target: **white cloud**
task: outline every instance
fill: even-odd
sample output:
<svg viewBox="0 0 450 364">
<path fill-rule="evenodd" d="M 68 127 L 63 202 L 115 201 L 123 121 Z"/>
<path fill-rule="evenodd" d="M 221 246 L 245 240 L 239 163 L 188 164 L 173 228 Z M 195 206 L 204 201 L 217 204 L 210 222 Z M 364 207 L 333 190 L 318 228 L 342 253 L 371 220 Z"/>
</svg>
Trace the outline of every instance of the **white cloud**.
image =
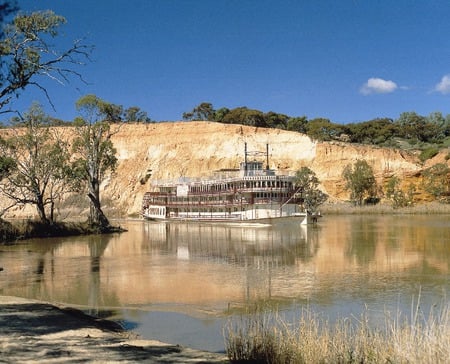
<svg viewBox="0 0 450 364">
<path fill-rule="evenodd" d="M 398 87 L 396 83 L 390 80 L 386 80 L 379 78 L 369 78 L 367 82 L 361 87 L 360 92 L 365 95 L 367 95 L 375 93 L 391 93 L 395 91 Z"/>
<path fill-rule="evenodd" d="M 447 94 L 450 93 L 450 75 L 444 75 L 439 83 L 435 86 L 434 91 L 439 92 L 443 94 Z"/>
</svg>

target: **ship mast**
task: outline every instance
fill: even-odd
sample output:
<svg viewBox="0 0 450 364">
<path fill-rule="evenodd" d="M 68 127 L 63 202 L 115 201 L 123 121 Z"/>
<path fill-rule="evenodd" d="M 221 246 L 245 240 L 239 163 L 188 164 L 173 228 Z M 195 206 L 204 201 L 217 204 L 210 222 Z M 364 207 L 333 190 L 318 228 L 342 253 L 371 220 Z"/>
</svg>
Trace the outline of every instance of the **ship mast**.
<svg viewBox="0 0 450 364">
<path fill-rule="evenodd" d="M 265 167 L 266 171 L 269 171 L 269 145 L 267 142 L 266 146 L 266 150 L 265 152 L 261 151 L 248 151 L 247 142 L 244 143 L 245 146 L 244 149 L 244 169 L 245 175 L 247 175 L 248 169 L 248 158 L 250 155 L 259 156 L 265 155 L 266 159 L 266 165 Z"/>
<path fill-rule="evenodd" d="M 248 169 L 247 162 L 247 157 L 248 153 L 247 148 L 247 142 L 245 142 L 245 153 L 244 151 L 245 156 L 244 161 L 244 165 L 245 175 L 247 175 L 247 167 Z"/>
</svg>

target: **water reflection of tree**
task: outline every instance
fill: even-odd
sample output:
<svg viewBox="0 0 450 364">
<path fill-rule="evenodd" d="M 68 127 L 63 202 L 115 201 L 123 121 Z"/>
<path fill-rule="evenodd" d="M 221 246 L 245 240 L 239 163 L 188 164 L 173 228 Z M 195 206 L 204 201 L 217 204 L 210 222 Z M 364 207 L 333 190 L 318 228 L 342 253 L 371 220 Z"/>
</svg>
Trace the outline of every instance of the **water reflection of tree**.
<svg viewBox="0 0 450 364">
<path fill-rule="evenodd" d="M 352 223 L 350 237 L 346 247 L 345 255 L 350 258 L 355 258 L 357 263 L 361 265 L 366 265 L 371 262 L 374 261 L 375 257 L 377 242 L 377 230 L 374 224 L 374 219 L 363 216 L 359 216 L 361 217 L 352 219 Z"/>
<path fill-rule="evenodd" d="M 100 277 L 101 269 L 101 259 L 111 239 L 111 236 L 105 235 L 94 235 L 88 237 L 87 243 L 89 247 L 90 255 L 90 275 L 88 293 L 88 299 L 89 313 L 97 315 L 99 310 L 98 309 L 100 303 L 101 291 Z"/>
<path fill-rule="evenodd" d="M 17 278 L 13 279 L 18 287 L 24 286 L 26 292 L 14 294 L 51 300 L 66 301 L 71 303 L 86 304 L 93 308 L 92 313 L 98 313 L 99 301 L 102 297 L 100 279 L 101 281 L 101 270 L 102 258 L 107 247 L 112 237 L 111 235 L 91 235 L 93 236 L 63 238 L 33 239 L 27 247 L 26 254 L 29 267 L 24 267 L 28 272 L 32 272 L 32 275 L 26 274 L 25 280 L 33 279 L 33 284 L 31 285 L 25 281 L 23 284 L 18 282 Z M 68 246 L 82 247 L 88 245 L 89 255 L 89 271 L 87 284 L 79 283 L 72 284 L 71 288 L 64 291 L 66 297 L 62 298 L 55 298 L 52 290 L 54 286 L 63 286 L 69 277 L 62 276 L 60 271 L 55 267 L 55 261 L 59 260 L 60 251 Z M 78 281 L 83 277 L 76 277 Z M 63 270 L 63 274 L 68 273 Z M 19 250 L 20 246 L 15 249 Z"/>
</svg>

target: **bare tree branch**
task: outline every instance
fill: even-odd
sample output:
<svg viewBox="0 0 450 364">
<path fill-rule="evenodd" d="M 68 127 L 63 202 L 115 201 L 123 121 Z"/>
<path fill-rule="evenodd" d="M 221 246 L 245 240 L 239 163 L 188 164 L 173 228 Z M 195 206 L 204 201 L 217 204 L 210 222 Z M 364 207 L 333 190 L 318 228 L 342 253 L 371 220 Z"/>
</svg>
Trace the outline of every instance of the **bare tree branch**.
<svg viewBox="0 0 450 364">
<path fill-rule="evenodd" d="M 76 68 L 85 65 L 90 61 L 90 55 L 94 47 L 84 44 L 83 39 L 76 40 L 70 48 L 60 51 L 53 49 L 48 41 L 56 36 L 58 28 L 66 22 L 65 18 L 55 14 L 51 11 L 29 13 L 17 15 L 12 23 L 5 30 L 4 37 L 0 39 L 0 113 L 12 112 L 12 109 L 4 109 L 11 102 L 13 96 L 18 97 L 23 90 L 29 86 L 35 86 L 43 92 L 50 105 L 55 109 L 54 105 L 48 92 L 40 80 L 47 78 L 64 85 L 69 83 L 73 76 L 87 85 L 82 75 Z"/>
</svg>

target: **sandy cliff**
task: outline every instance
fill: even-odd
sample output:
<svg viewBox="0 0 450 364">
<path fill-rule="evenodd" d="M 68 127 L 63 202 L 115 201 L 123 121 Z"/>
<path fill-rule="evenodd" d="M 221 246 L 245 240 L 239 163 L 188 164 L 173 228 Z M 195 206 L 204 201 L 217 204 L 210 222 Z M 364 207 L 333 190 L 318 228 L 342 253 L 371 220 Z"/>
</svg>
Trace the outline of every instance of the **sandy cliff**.
<svg viewBox="0 0 450 364">
<path fill-rule="evenodd" d="M 417 174 L 423 167 L 416 156 L 399 150 L 333 142 L 329 143 L 312 141 L 309 137 L 295 132 L 209 122 L 175 122 L 173 123 L 123 124 L 113 126 L 119 129 L 112 139 L 116 148 L 119 162 L 117 171 L 106 179 L 102 185 L 102 193 L 105 203 L 105 208 L 114 208 L 126 215 L 139 213 L 142 196 L 155 181 L 183 176 L 195 177 L 208 176 L 215 170 L 227 168 L 237 168 L 244 155 L 244 143 L 247 142 L 249 151 L 264 151 L 269 143 L 270 167 L 286 173 L 293 173 L 303 166 L 307 166 L 315 172 L 322 183 L 322 189 L 329 195 L 332 201 L 348 198 L 341 176 L 343 168 L 359 159 L 365 159 L 371 164 L 380 183 L 385 176 L 397 175 L 402 178 L 414 179 Z M 14 216 L 19 216 L 21 212 L 16 210 Z"/>
<path fill-rule="evenodd" d="M 117 173 L 104 184 L 104 195 L 116 204 L 122 206 L 127 214 L 138 213 L 143 193 L 150 188 L 151 183 L 161 179 L 176 178 L 182 176 L 198 177 L 211 175 L 211 171 L 226 168 L 237 168 L 244 155 L 244 143 L 247 142 L 249 151 L 264 151 L 269 143 L 270 167 L 286 173 L 294 173 L 303 166 L 307 166 L 313 170 L 321 181 L 323 190 L 333 199 L 347 198 L 348 194 L 343 190 L 342 171 L 348 163 L 353 163 L 358 159 L 365 159 L 371 164 L 378 179 L 395 174 L 400 177 L 411 176 L 423 168 L 416 156 L 402 151 L 340 143 L 313 142 L 309 137 L 298 133 L 280 130 L 205 122 L 181 122 L 171 123 L 136 125 L 122 125 L 119 132 L 114 136 L 113 141 L 118 151 L 119 165 Z M 140 182 L 146 175 L 148 171 L 152 175 L 144 185 Z"/>
</svg>

